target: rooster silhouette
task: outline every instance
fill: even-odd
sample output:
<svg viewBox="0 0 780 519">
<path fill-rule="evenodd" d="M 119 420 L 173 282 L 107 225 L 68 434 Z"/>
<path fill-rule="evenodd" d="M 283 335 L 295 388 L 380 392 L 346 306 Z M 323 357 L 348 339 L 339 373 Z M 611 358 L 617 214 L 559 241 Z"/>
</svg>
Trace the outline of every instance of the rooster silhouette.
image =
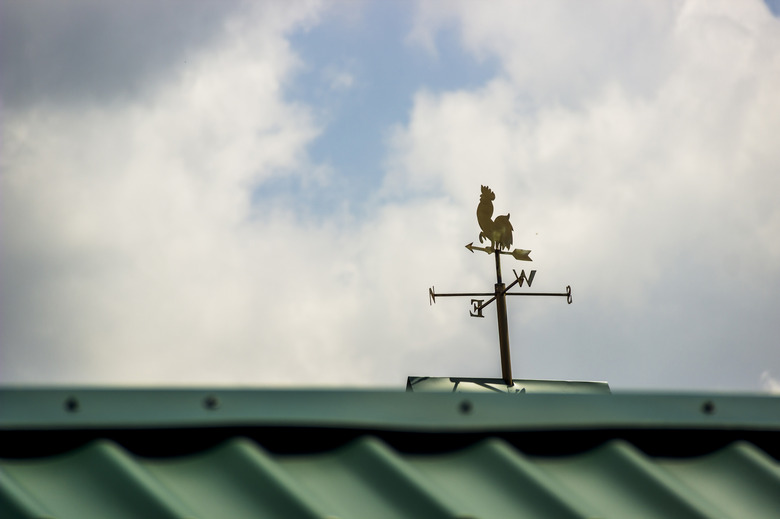
<svg viewBox="0 0 780 519">
<path fill-rule="evenodd" d="M 482 231 L 479 235 L 479 240 L 481 244 L 485 238 L 491 241 L 491 248 L 499 250 L 510 248 L 513 242 L 512 234 L 513 228 L 509 220 L 510 214 L 497 216 L 494 221 L 492 217 L 494 209 L 492 201 L 495 199 L 495 195 L 491 189 L 487 186 L 481 186 L 481 194 L 479 203 L 476 212 L 478 222 Z"/>
</svg>

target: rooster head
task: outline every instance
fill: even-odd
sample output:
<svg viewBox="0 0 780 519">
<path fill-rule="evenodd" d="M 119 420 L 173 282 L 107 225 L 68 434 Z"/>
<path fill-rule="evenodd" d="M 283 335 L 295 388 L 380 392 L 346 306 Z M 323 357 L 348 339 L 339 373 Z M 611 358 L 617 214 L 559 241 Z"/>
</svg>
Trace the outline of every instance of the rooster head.
<svg viewBox="0 0 780 519">
<path fill-rule="evenodd" d="M 492 201 L 495 199 L 495 195 L 493 191 L 487 186 L 481 186 L 481 191 L 480 202 L 487 200 L 488 201 Z"/>
</svg>

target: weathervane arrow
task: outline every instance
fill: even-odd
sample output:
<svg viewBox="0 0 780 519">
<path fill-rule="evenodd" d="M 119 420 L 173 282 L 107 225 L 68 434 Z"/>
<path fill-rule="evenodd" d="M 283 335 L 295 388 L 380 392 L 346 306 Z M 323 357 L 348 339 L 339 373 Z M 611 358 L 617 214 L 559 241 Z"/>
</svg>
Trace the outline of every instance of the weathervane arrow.
<svg viewBox="0 0 780 519">
<path fill-rule="evenodd" d="M 525 261 L 532 261 L 529 255 L 532 250 L 520 249 L 515 248 L 512 252 L 498 250 L 498 254 L 512 255 L 516 260 Z M 489 255 L 497 251 L 492 247 L 484 247 L 474 246 L 472 242 L 464 246 L 473 253 L 476 250 L 485 252 Z"/>
</svg>

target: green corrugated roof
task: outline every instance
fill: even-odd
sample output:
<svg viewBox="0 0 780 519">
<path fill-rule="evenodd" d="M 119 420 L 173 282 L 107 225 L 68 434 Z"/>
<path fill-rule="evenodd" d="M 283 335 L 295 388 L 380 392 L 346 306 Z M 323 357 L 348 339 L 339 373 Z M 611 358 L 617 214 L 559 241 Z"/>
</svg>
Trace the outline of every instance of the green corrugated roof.
<svg viewBox="0 0 780 519">
<path fill-rule="evenodd" d="M 141 517 L 212 518 L 273 517 L 426 517 L 581 517 L 775 517 L 780 509 L 780 399 L 768 396 L 608 394 L 505 394 L 411 393 L 360 391 L 183 390 L 0 389 L 0 517 Z"/>
<path fill-rule="evenodd" d="M 403 454 L 375 437 L 364 436 L 330 452 L 301 455 L 273 455 L 255 442 L 238 436 L 203 452 L 165 459 L 140 457 L 109 440 L 99 440 L 59 456 L 0 462 L 0 509 L 4 518 L 21 517 L 172 517 L 235 518 L 280 517 L 370 517 L 375 518 L 490 517 L 697 517 L 774 518 L 780 508 L 780 464 L 751 443 L 737 442 L 704 456 L 677 459 L 649 457 L 626 441 L 613 440 L 584 453 L 561 457 L 528 456 L 501 439 L 488 437 L 467 448 L 454 452 L 434 454 Z"/>
</svg>

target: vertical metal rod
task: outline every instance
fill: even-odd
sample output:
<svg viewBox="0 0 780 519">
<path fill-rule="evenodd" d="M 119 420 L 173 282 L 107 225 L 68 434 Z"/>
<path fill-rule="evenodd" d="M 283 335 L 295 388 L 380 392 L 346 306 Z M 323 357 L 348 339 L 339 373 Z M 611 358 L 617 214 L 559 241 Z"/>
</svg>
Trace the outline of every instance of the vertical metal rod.
<svg viewBox="0 0 780 519">
<path fill-rule="evenodd" d="M 496 276 L 497 280 L 496 283 L 502 283 L 501 269 L 500 262 L 500 251 L 499 249 L 495 249 L 493 253 L 495 256 L 496 272 Z"/>
<path fill-rule="evenodd" d="M 502 372 L 502 377 L 505 384 L 510 387 L 514 385 L 512 375 L 507 317 L 505 289 L 501 276 L 500 257 L 499 251 L 495 249 L 497 281 L 495 285 L 495 292 L 498 326 L 500 349 L 500 356 Z"/>
</svg>

